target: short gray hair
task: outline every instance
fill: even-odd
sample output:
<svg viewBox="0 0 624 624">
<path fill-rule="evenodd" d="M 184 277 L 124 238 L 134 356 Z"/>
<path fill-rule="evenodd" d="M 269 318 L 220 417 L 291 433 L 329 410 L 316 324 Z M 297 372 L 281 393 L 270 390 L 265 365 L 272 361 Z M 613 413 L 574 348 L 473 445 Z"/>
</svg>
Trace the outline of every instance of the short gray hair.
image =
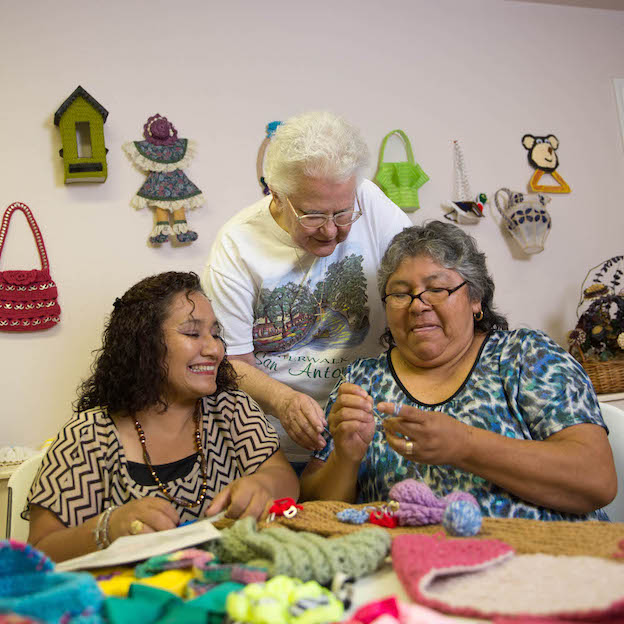
<svg viewBox="0 0 624 624">
<path fill-rule="evenodd" d="M 409 227 L 394 236 L 381 261 L 377 276 L 378 289 L 381 297 L 385 296 L 387 284 L 391 276 L 405 259 L 421 256 L 427 256 L 445 268 L 453 270 L 460 274 L 462 278 L 468 282 L 469 296 L 472 301 L 480 301 L 483 313 L 483 319 L 474 321 L 475 329 L 486 332 L 496 329 L 508 329 L 507 319 L 496 311 L 493 304 L 494 282 L 487 268 L 485 254 L 479 251 L 476 240 L 457 226 L 450 223 L 435 220 L 426 222 L 422 225 Z M 387 329 L 381 341 L 389 346 L 391 337 Z"/>
<path fill-rule="evenodd" d="M 292 194 L 303 176 L 328 179 L 338 182 L 345 181 L 354 176 L 359 179 L 369 160 L 369 152 L 359 130 L 341 117 L 326 111 L 305 113 L 291 118 L 277 128 L 266 150 L 264 168 L 266 182 L 273 193 L 288 195 Z"/>
</svg>

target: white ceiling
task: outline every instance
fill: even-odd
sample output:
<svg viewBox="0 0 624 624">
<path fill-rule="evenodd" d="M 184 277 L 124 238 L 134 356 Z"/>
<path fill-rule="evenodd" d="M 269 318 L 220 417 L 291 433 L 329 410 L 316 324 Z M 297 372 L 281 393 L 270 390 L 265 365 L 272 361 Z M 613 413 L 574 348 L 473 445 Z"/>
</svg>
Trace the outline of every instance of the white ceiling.
<svg viewBox="0 0 624 624">
<path fill-rule="evenodd" d="M 589 8 L 602 9 L 617 10 L 624 11 L 624 0 L 512 0 L 510 1 L 530 2 L 534 3 L 551 4 L 564 5 L 569 6 Z"/>
</svg>

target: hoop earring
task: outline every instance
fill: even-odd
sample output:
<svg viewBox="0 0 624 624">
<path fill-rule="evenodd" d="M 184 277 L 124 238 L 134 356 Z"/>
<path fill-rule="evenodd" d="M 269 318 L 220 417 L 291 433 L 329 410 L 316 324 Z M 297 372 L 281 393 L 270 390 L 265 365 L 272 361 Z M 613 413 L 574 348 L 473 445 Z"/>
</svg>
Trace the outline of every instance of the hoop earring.
<svg viewBox="0 0 624 624">
<path fill-rule="evenodd" d="M 479 312 L 474 314 L 473 315 L 474 321 L 477 322 L 481 321 L 482 320 L 484 315 L 482 310 L 479 310 Z"/>
</svg>

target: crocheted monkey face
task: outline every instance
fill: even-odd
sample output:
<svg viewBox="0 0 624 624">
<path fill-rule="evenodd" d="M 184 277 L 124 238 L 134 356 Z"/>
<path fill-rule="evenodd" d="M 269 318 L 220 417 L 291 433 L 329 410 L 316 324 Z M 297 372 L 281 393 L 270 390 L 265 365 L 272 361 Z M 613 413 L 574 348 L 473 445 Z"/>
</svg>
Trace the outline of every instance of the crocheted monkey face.
<svg viewBox="0 0 624 624">
<path fill-rule="evenodd" d="M 547 172 L 552 172 L 557 168 L 559 163 L 556 151 L 559 145 L 558 139 L 553 135 L 549 135 L 545 137 L 539 137 L 528 134 L 523 137 L 522 142 L 523 146 L 528 150 L 528 159 L 530 164 L 535 168 Z"/>
<path fill-rule="evenodd" d="M 168 371 L 168 387 L 166 393 L 167 400 L 172 403 L 188 403 L 215 392 L 217 371 L 224 357 L 224 345 L 220 337 L 220 327 L 209 301 L 203 294 L 195 292 L 188 297 L 182 292 L 172 302 L 169 315 L 162 326 L 167 349 L 166 364 Z"/>
</svg>

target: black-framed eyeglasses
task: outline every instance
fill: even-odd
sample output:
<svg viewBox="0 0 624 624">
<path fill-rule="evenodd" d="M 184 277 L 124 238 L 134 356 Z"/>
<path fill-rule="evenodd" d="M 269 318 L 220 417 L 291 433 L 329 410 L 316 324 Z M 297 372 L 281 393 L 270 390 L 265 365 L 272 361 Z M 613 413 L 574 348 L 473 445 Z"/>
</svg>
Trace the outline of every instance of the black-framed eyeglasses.
<svg viewBox="0 0 624 624">
<path fill-rule="evenodd" d="M 442 304 L 445 301 L 455 292 L 468 283 L 466 280 L 459 285 L 453 288 L 437 288 L 427 289 L 418 294 L 404 293 L 389 293 L 382 297 L 382 301 L 388 306 L 395 309 L 404 309 L 409 307 L 415 299 L 419 299 L 424 304 L 433 306 Z"/>
<path fill-rule="evenodd" d="M 331 220 L 338 227 L 345 227 L 350 225 L 362 216 L 362 210 L 360 206 L 359 201 L 356 194 L 355 201 L 357 205 L 357 210 L 353 208 L 349 210 L 343 211 L 333 215 L 327 215 L 319 213 L 311 213 L 299 215 L 288 197 L 284 196 L 288 204 L 292 210 L 298 222 L 306 229 L 319 229 L 324 226 Z"/>
</svg>

